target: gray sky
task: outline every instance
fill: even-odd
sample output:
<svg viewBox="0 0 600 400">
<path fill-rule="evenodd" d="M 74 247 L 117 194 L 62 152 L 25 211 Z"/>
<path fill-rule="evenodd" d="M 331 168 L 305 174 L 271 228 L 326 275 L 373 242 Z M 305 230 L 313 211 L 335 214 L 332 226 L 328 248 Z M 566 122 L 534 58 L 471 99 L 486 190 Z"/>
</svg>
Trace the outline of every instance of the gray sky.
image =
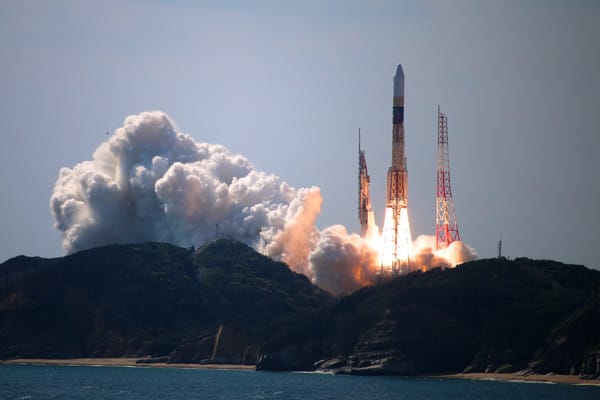
<svg viewBox="0 0 600 400">
<path fill-rule="evenodd" d="M 506 256 L 552 259 L 600 268 L 598 156 L 600 97 L 600 2 L 590 1 L 442 1 L 257 1 L 2 1 L 0 5 L 0 118 L 3 130 L 0 150 L 1 228 L 0 261 L 19 254 L 56 256 L 64 254 L 47 205 L 60 168 L 91 159 L 94 150 L 129 114 L 158 109 L 168 112 L 182 130 L 200 141 L 222 144 L 248 158 L 258 169 L 277 174 L 294 187 L 319 185 L 324 201 L 318 227 L 340 223 L 357 233 L 357 130 L 361 126 L 372 183 L 371 193 L 378 223 L 382 223 L 386 172 L 391 159 L 392 78 L 397 64 L 402 62 L 406 78 L 406 140 L 409 175 L 409 212 L 413 236 L 435 233 L 436 108 L 438 103 L 448 116 L 452 183 L 461 237 L 483 257 L 495 256 L 497 240 L 502 236 Z"/>
</svg>

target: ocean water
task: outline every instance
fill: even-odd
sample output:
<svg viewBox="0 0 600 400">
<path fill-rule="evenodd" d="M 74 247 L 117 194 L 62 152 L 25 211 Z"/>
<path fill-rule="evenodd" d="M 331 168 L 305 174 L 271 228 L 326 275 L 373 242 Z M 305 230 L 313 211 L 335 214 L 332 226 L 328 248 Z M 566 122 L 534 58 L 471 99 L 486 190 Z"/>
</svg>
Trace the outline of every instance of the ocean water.
<svg viewBox="0 0 600 400">
<path fill-rule="evenodd" d="M 0 399 L 16 400 L 67 399 L 170 399 L 300 399 L 304 400 L 349 399 L 401 399 L 420 400 L 475 399 L 479 400 L 518 399 L 578 399 L 600 399 L 600 387 L 554 384 L 503 382 L 432 378 L 334 376 L 321 374 L 207 370 L 195 369 L 68 366 L 6 365 L 0 365 Z"/>
</svg>

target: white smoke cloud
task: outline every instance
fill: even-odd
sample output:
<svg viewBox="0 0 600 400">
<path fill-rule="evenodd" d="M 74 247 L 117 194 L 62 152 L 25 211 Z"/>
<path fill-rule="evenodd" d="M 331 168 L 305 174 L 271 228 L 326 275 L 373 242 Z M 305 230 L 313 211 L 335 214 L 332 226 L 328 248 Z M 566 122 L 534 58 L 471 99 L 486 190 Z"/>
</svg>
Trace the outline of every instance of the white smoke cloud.
<svg viewBox="0 0 600 400">
<path fill-rule="evenodd" d="M 220 234 L 242 241 L 275 258 L 288 262 L 303 272 L 308 272 L 307 260 L 316 232 L 314 222 L 320 210 L 321 200 L 320 190 L 316 187 L 296 189 L 281 181 L 277 176 L 256 170 L 243 156 L 230 154 L 224 146 L 195 142 L 190 136 L 176 131 L 175 125 L 166 114 L 156 111 L 126 117 L 123 126 L 96 149 L 92 161 L 85 161 L 72 168 L 62 168 L 49 201 L 56 226 L 63 234 L 62 244 L 67 253 L 112 243 L 128 243 L 148 241 L 161 241 L 183 246 L 200 245 L 215 237 L 217 223 Z"/>
<path fill-rule="evenodd" d="M 314 275 L 313 281 L 326 290 L 337 295 L 350 293 L 364 286 L 375 283 L 379 253 L 369 245 L 365 239 L 356 234 L 348 234 L 345 227 L 338 224 L 325 229 L 320 235 L 320 239 L 309 257 L 310 267 Z"/>
<path fill-rule="evenodd" d="M 309 257 L 309 265 L 312 272 L 312 279 L 315 284 L 335 295 L 343 295 L 351 293 L 364 286 L 377 284 L 378 279 L 378 273 L 381 269 L 380 251 L 381 242 L 377 237 L 368 234 L 365 239 L 356 234 L 348 234 L 344 226 L 334 225 L 322 231 L 316 244 Z M 451 268 L 468 261 L 474 260 L 477 256 L 474 250 L 462 241 L 453 242 L 446 248 L 435 251 L 435 236 L 425 235 L 420 235 L 412 244 L 410 253 L 408 271 L 426 271 L 436 267 Z M 375 235 L 378 227 L 373 227 Z"/>
<path fill-rule="evenodd" d="M 450 267 L 454 267 L 465 262 L 474 260 L 477 256 L 475 250 L 462 241 L 458 241 L 452 242 L 448 247 L 435 251 L 436 241 L 435 236 L 427 235 L 419 235 L 412 245 L 411 258 L 411 269 L 425 271 L 433 268 L 440 267 L 446 268 Z"/>
<path fill-rule="evenodd" d="M 167 242 L 186 247 L 200 245 L 216 237 L 217 223 L 220 235 L 244 242 L 272 258 L 286 262 L 293 270 L 304 274 L 316 284 L 334 294 L 346 294 L 375 282 L 379 265 L 378 252 L 373 244 L 378 236 L 377 227 L 373 228 L 366 240 L 355 234 L 349 234 L 342 225 L 334 225 L 320 232 L 314 226 L 322 204 L 320 188 L 293 188 L 275 175 L 256 170 L 243 156 L 232 154 L 223 146 L 196 142 L 188 135 L 177 131 L 174 122 L 163 112 L 155 111 L 128 116 L 121 127 L 96 149 L 92 160 L 80 163 L 73 167 L 61 169 L 49 202 L 56 226 L 62 233 L 62 244 L 67 253 L 113 243 L 137 243 L 147 241 Z M 412 268 L 425 270 L 437 266 L 451 266 L 475 258 L 474 251 L 459 241 L 442 250 L 434 252 L 435 238 L 422 236 L 413 243 Z"/>
</svg>

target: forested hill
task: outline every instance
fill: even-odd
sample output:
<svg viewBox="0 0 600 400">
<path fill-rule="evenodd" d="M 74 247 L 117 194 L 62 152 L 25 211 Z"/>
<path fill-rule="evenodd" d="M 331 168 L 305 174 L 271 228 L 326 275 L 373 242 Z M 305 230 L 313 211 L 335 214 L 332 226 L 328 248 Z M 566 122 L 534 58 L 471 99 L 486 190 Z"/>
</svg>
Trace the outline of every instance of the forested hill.
<svg viewBox="0 0 600 400">
<path fill-rule="evenodd" d="M 239 242 L 222 239 L 210 243 L 196 251 L 165 244 L 114 245 L 84 251 L 61 258 L 47 259 L 18 256 L 0 265 L 0 358 L 29 357 L 77 357 L 170 356 L 173 360 L 195 362 L 216 357 L 214 361 L 255 363 L 261 344 L 270 333 L 272 324 L 295 313 L 309 311 L 332 303 L 332 297 L 310 283 L 305 276 L 292 272 L 285 264 L 272 261 Z M 213 355 L 215 336 L 221 326 L 221 350 Z"/>
<path fill-rule="evenodd" d="M 135 357 L 174 362 L 256 363 L 258 368 L 272 370 L 318 369 L 351 374 L 414 374 L 452 372 L 505 372 L 526 371 L 580 374 L 597 378 L 600 371 L 600 271 L 550 261 L 523 259 L 490 259 L 471 262 L 454 268 L 411 273 L 336 299 L 310 283 L 305 276 L 292 272 L 285 264 L 276 262 L 235 241 L 219 239 L 197 250 L 156 243 L 105 246 L 54 259 L 18 256 L 0 265 L 0 358 Z"/>
<path fill-rule="evenodd" d="M 549 261 L 539 261 L 521 258 L 513 261 L 502 259 L 489 259 L 470 262 L 453 269 L 435 269 L 425 273 L 417 272 L 398 278 L 376 287 L 365 288 L 318 312 L 309 319 L 300 320 L 281 328 L 264 348 L 265 355 L 258 367 L 265 369 L 312 369 L 314 365 L 322 369 L 355 374 L 411 374 L 457 372 L 514 372 L 523 370 L 544 373 L 581 374 L 597 378 L 600 366 L 600 271 Z"/>
</svg>

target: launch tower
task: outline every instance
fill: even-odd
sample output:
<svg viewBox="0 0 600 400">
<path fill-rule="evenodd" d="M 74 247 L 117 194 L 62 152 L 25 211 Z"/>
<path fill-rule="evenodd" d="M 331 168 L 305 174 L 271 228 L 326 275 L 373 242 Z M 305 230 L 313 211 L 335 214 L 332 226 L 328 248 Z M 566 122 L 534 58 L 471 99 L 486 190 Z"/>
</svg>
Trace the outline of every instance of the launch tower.
<svg viewBox="0 0 600 400">
<path fill-rule="evenodd" d="M 370 177 L 368 173 L 367 165 L 365 157 L 365 152 L 361 148 L 361 143 L 360 130 L 359 128 L 358 149 L 359 162 L 358 181 L 359 185 L 358 190 L 359 195 L 358 202 L 359 219 L 361 226 L 361 236 L 366 237 L 370 227 L 374 227 L 374 214 L 371 206 L 370 191 Z"/>
<path fill-rule="evenodd" d="M 410 229 L 408 219 L 408 189 L 407 184 L 408 176 L 405 153 L 404 128 L 404 73 L 400 63 L 393 78 L 393 111 L 392 144 L 392 162 L 387 174 L 386 197 L 386 208 L 382 236 L 383 248 L 381 254 L 381 271 L 396 274 L 409 270 L 409 255 L 411 243 Z"/>
<path fill-rule="evenodd" d="M 436 213 L 436 250 L 443 249 L 455 241 L 460 241 L 460 237 L 456 218 L 454 205 L 450 182 L 449 153 L 448 150 L 448 132 L 447 119 L 446 115 L 441 112 L 438 105 L 438 146 L 437 169 Z"/>
</svg>

